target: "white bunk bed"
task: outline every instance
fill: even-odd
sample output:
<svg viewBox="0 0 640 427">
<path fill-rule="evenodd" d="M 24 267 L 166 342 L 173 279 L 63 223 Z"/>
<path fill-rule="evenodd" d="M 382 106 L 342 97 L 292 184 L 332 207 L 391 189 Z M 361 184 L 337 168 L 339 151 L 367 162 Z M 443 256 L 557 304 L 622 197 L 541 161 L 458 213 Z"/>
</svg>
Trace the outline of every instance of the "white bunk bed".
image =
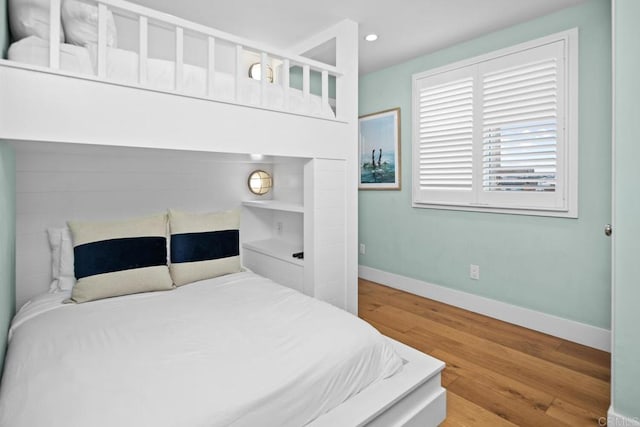
<svg viewBox="0 0 640 427">
<path fill-rule="evenodd" d="M 293 159 L 305 159 L 303 207 L 298 210 L 304 213 L 304 292 L 357 314 L 357 25 L 347 20 L 286 50 L 279 50 L 120 0 L 87 1 L 97 7 L 97 44 L 88 48 L 59 43 L 61 31 L 60 0 L 50 0 L 48 41 L 32 38 L 16 42 L 9 51 L 16 60 L 0 60 L 0 140 L 12 142 L 18 151 L 48 152 L 62 146 L 111 147 L 115 150 L 136 148 L 230 155 L 256 153 Z M 445 364 L 393 340 L 394 347 L 405 363 L 401 372 L 371 386 L 309 424 L 313 426 L 345 425 L 414 426 L 438 425 L 446 416 L 445 392 L 440 383 L 440 373 Z M 110 11 L 134 20 L 138 26 L 138 49 L 134 53 L 107 45 Z M 175 42 L 174 60 L 150 57 L 149 26 L 155 23 L 172 32 Z M 246 77 L 246 52 L 258 56 L 262 71 L 275 64 L 279 73 L 275 83 Z M 205 45 L 206 66 L 200 67 L 185 62 L 185 38 L 197 36 Z M 336 39 L 336 65 L 328 65 L 300 55 L 332 39 Z M 222 70 L 217 51 L 222 46 L 232 46 L 233 70 Z M 302 80 L 300 89 L 292 88 L 290 70 L 296 66 Z M 320 93 L 312 93 L 312 79 L 319 79 Z M 18 218 L 19 227 L 30 227 L 29 218 Z M 335 237 L 330 243 L 323 237 L 330 229 Z M 30 245 L 18 239 L 24 253 Z M 335 95 L 328 90 L 335 80 Z"/>
</svg>

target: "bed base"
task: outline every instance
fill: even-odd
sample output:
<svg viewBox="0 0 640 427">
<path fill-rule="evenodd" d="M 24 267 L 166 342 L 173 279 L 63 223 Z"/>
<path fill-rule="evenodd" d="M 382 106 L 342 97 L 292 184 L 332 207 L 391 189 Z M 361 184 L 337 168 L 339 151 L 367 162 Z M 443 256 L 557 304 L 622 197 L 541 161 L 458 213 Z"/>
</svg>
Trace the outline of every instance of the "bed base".
<svg viewBox="0 0 640 427">
<path fill-rule="evenodd" d="M 395 340 L 389 339 L 393 346 L 405 363 L 401 372 L 369 387 L 331 411 L 310 423 L 307 427 L 354 426 L 385 427 L 423 427 L 436 426 L 443 422 L 446 416 L 446 391 L 441 385 L 441 373 L 445 366 L 443 362 L 418 351 Z"/>
</svg>

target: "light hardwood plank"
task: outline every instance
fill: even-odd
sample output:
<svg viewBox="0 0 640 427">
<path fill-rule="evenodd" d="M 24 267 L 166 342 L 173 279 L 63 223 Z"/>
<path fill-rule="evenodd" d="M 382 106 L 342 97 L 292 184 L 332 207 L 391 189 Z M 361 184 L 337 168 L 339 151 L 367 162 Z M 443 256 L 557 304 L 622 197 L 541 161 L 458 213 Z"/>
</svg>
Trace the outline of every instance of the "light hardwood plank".
<svg viewBox="0 0 640 427">
<path fill-rule="evenodd" d="M 607 353 L 421 297 L 368 281 L 360 279 L 360 316 L 383 333 L 446 362 L 447 366 L 442 375 L 442 383 L 447 388 L 448 414 L 443 426 L 495 426 L 506 425 L 537 426 L 541 425 L 570 426 L 596 425 L 600 417 L 605 417 L 609 404 L 610 382 L 610 355 Z"/>
<path fill-rule="evenodd" d="M 517 395 L 506 395 L 471 378 L 462 376 L 448 386 L 447 390 L 481 407 L 518 426 L 535 427 L 550 425 L 562 427 L 567 425 L 559 420 L 548 417 L 545 413 L 543 408 L 537 408 L 522 400 L 521 396 Z"/>
<path fill-rule="evenodd" d="M 393 306 L 409 312 L 436 320 L 442 323 L 520 350 L 524 352 L 539 354 L 545 351 L 551 351 L 556 349 L 563 343 L 562 339 L 541 333 L 452 306 L 410 294 L 398 291 L 392 292 L 391 288 L 387 288 L 380 285 L 379 293 L 376 293 L 375 283 L 361 280 L 367 289 L 368 297 L 364 299 L 379 305 L 384 304 Z"/>
<path fill-rule="evenodd" d="M 458 337 L 461 341 L 423 327 L 417 327 L 405 333 L 410 336 L 423 337 L 426 342 L 430 342 L 435 339 L 440 341 L 436 346 L 454 354 L 458 354 L 482 366 L 505 373 L 512 378 L 524 383 L 531 385 L 551 394 L 558 393 L 563 393 L 568 401 L 577 405 L 582 405 L 586 408 L 596 408 L 607 409 L 609 400 L 609 384 L 601 380 L 582 374 L 552 363 L 485 340 L 477 339 L 470 336 Z"/>
<path fill-rule="evenodd" d="M 451 370 L 443 370 L 441 374 L 441 383 L 443 387 L 447 387 L 453 383 L 453 382 L 459 378 L 459 376 L 455 374 L 453 374 Z"/>
<path fill-rule="evenodd" d="M 458 427 L 481 426 L 504 427 L 514 427 L 516 425 L 485 409 L 469 401 L 458 396 L 454 393 L 448 391 L 447 396 L 447 419 L 440 425 L 443 427 Z"/>
<path fill-rule="evenodd" d="M 429 345 L 426 341 L 419 337 L 409 336 L 395 329 L 389 327 L 382 323 L 379 323 L 371 320 L 368 322 L 382 333 L 382 334 L 394 339 L 419 350 L 425 353 L 431 353 L 435 348 Z"/>
<path fill-rule="evenodd" d="M 446 371 L 456 376 L 471 379 L 477 383 L 502 395 L 504 399 L 521 401 L 524 405 L 536 410 L 540 410 L 544 411 L 548 409 L 554 399 L 553 395 L 515 380 L 507 376 L 473 363 L 463 358 L 455 356 L 441 350 L 437 349 L 430 354 L 446 363 Z"/>
<path fill-rule="evenodd" d="M 603 425 L 603 420 L 606 420 L 606 415 L 602 413 L 599 415 L 593 412 L 564 401 L 557 397 L 546 412 L 548 416 L 569 425 L 580 426 L 596 426 Z"/>
<path fill-rule="evenodd" d="M 570 402 L 578 404 L 587 402 L 590 407 L 602 407 L 609 400 L 609 386 L 607 382 L 580 373 L 556 364 L 474 335 L 455 329 L 443 324 L 388 305 L 384 305 L 366 314 L 366 318 L 388 325 L 392 328 L 419 339 L 423 337 L 425 344 L 437 340 L 443 349 L 454 354 L 462 352 L 480 364 L 509 371 L 513 377 L 523 382 L 535 384 L 543 390 L 552 392 L 558 389 L 565 390 L 570 394 Z"/>
<path fill-rule="evenodd" d="M 611 357 L 610 353 L 591 348 L 580 344 L 567 341 L 563 341 L 557 350 L 557 351 L 595 364 L 609 369 L 611 365 Z"/>
</svg>

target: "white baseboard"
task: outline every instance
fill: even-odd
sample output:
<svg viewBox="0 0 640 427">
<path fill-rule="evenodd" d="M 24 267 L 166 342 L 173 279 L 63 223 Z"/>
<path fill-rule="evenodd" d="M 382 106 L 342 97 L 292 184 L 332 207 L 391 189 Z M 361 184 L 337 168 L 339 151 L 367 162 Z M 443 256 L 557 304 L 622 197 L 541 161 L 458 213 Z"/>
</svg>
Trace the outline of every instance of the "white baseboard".
<svg viewBox="0 0 640 427">
<path fill-rule="evenodd" d="M 598 425 L 602 426 L 617 427 L 640 427 L 640 419 L 636 417 L 632 418 L 626 417 L 616 413 L 610 406 L 607 416 L 606 420 L 602 419 L 598 421 Z"/>
<path fill-rule="evenodd" d="M 610 352 L 611 346 L 611 334 L 610 330 L 597 327 L 499 301 L 407 277 L 364 266 L 359 266 L 359 276 L 366 279 L 417 295 L 428 298 L 511 323 L 604 351 Z"/>
</svg>

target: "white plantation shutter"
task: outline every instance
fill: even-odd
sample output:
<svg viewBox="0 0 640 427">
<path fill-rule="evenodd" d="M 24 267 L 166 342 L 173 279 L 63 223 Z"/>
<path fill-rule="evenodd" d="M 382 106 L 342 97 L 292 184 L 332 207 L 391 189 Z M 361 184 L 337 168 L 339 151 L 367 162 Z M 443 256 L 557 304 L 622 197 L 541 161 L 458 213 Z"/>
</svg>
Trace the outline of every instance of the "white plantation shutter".
<svg viewBox="0 0 640 427">
<path fill-rule="evenodd" d="M 414 75 L 413 82 L 414 109 L 413 114 L 413 206 L 428 205 L 455 206 L 459 208 L 528 211 L 568 212 L 570 208 L 568 200 L 571 189 L 571 212 L 559 216 L 576 216 L 577 208 L 577 152 L 575 133 L 569 138 L 568 128 L 575 129 L 576 124 L 567 125 L 570 101 L 574 107 L 578 97 L 567 98 L 577 83 L 570 84 L 567 63 L 569 37 L 577 37 L 577 31 L 572 31 L 512 48 L 459 64 L 455 64 L 430 72 Z M 577 69 L 577 55 L 571 55 L 574 74 Z"/>
<path fill-rule="evenodd" d="M 564 190 L 562 149 L 564 144 L 564 57 L 564 43 L 559 41 L 554 43 L 516 53 L 479 64 L 482 112 L 481 123 L 481 149 L 482 189 L 478 195 L 479 202 L 496 205 L 511 205 L 516 204 L 520 207 L 546 207 L 551 209 L 562 207 Z"/>
<path fill-rule="evenodd" d="M 470 202 L 472 197 L 473 167 L 473 144 L 474 70 L 470 68 L 463 68 L 450 73 L 437 75 L 422 80 L 417 88 L 418 103 L 417 124 L 417 148 L 414 159 L 414 165 L 418 175 L 418 187 L 416 191 L 420 193 L 420 197 L 443 202 Z"/>
</svg>

